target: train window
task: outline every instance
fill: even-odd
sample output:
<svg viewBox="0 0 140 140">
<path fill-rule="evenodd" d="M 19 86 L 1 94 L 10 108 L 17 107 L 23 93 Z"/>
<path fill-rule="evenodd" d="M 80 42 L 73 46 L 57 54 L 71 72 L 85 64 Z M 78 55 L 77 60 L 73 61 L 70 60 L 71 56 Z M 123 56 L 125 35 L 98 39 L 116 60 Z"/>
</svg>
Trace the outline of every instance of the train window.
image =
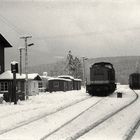
<svg viewBox="0 0 140 140">
<path fill-rule="evenodd" d="M 58 81 L 54 81 L 53 84 L 54 87 L 58 88 L 59 86 L 59 82 Z"/>
<path fill-rule="evenodd" d="M 110 65 L 106 65 L 104 66 L 110 69 L 112 69 L 112 66 Z"/>
<path fill-rule="evenodd" d="M 94 74 L 97 75 L 102 75 L 105 74 L 101 71 L 94 71 Z"/>
<path fill-rule="evenodd" d="M 104 73 L 102 69 L 95 69 L 94 71 L 94 75 L 104 75 Z"/>
</svg>

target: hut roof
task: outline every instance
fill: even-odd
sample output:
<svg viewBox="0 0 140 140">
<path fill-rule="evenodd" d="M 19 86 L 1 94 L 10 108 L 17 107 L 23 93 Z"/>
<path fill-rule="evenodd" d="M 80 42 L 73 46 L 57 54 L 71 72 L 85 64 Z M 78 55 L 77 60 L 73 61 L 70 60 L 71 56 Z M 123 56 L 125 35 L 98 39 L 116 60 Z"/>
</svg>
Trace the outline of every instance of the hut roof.
<svg viewBox="0 0 140 140">
<path fill-rule="evenodd" d="M 9 80 L 13 79 L 13 75 L 9 69 L 8 71 L 6 71 L 0 75 L 0 80 Z M 25 79 L 25 75 L 23 74 L 21 75 L 17 73 L 16 75 L 16 79 Z"/>
<path fill-rule="evenodd" d="M 0 34 L 0 46 L 5 48 L 6 47 L 12 47 L 10 43 Z"/>
<path fill-rule="evenodd" d="M 42 75 L 44 76 L 39 76 L 43 79 L 45 79 L 54 78 L 50 76 L 46 76 Z"/>
<path fill-rule="evenodd" d="M 5 72 L 0 75 L 0 80 L 12 80 L 13 78 L 13 72 L 12 74 L 10 70 L 9 70 Z M 41 80 L 41 76 L 40 78 L 39 74 L 35 73 L 31 74 L 28 74 L 28 79 L 33 80 Z M 18 72 L 16 75 L 16 79 L 25 79 L 26 75 L 24 74 L 20 75 Z"/>
<path fill-rule="evenodd" d="M 33 74 L 28 74 L 28 79 L 35 80 L 41 80 L 42 79 L 40 75 L 37 73 L 31 73 Z"/>
</svg>

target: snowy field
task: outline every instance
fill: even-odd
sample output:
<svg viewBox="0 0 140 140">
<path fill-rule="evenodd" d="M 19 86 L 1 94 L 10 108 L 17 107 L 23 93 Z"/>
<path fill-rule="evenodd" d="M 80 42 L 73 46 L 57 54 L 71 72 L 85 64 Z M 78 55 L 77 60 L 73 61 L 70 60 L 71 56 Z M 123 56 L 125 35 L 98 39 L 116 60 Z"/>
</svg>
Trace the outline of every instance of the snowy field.
<svg viewBox="0 0 140 140">
<path fill-rule="evenodd" d="M 118 85 L 116 92 L 122 92 L 122 98 L 117 98 L 117 94 L 115 93 L 110 96 L 105 98 L 105 100 L 98 104 L 93 108 L 89 109 L 86 114 L 83 114 L 70 123 L 71 124 L 64 127 L 62 127 L 66 122 L 71 120 L 77 115 L 89 107 L 94 103 L 96 104 L 103 97 L 94 97 L 92 98 L 86 93 L 84 87 L 79 91 L 57 92 L 50 93 L 46 92 L 47 93 L 41 93 L 35 96 L 30 96 L 29 101 L 19 101 L 17 105 L 6 103 L 0 104 L 0 140 L 38 140 L 48 135 L 52 132 L 56 131 L 53 135 L 45 138 L 48 139 L 52 139 L 52 140 L 56 139 L 60 140 L 63 139 L 67 139 L 74 135 L 77 130 L 77 132 L 81 131 L 81 128 L 86 128 L 89 124 L 97 121 L 98 119 L 103 117 L 108 112 L 112 112 L 116 109 L 134 99 L 136 97 L 127 85 Z M 110 119 L 109 119 L 94 129 L 90 131 L 78 139 L 83 140 L 87 140 L 91 139 L 102 140 L 120 140 L 125 139 L 125 135 L 130 131 L 134 124 L 134 123 L 138 121 L 140 117 L 140 113 L 139 109 L 140 105 L 140 98 L 135 104 L 123 111 L 122 111 Z M 140 139 L 140 129 L 133 138 L 136 140 Z M 62 109 L 66 107 L 71 104 L 71 107 L 64 109 Z M 60 127 L 60 130 L 57 132 L 56 129 Z M 74 105 L 73 104 L 79 101 L 79 103 Z M 140 94 L 140 91 L 136 91 Z M 51 113 L 51 115 L 46 115 Z M 40 117 L 37 121 L 36 119 Z"/>
</svg>

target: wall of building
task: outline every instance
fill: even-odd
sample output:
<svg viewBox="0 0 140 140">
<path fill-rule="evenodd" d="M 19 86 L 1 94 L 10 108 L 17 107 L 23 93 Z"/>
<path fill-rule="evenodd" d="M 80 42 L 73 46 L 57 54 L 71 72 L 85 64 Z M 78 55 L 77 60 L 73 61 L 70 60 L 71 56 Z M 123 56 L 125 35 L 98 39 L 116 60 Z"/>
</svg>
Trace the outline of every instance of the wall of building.
<svg viewBox="0 0 140 140">
<path fill-rule="evenodd" d="M 0 74 L 4 72 L 5 69 L 4 65 L 5 67 L 4 60 L 4 47 L 0 46 Z"/>
</svg>

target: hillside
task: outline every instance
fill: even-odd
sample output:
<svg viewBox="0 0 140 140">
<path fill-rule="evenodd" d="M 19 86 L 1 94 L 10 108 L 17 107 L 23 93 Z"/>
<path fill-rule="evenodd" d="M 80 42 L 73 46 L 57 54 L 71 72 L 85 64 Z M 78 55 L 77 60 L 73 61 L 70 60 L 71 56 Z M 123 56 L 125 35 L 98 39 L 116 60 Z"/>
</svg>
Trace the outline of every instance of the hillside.
<svg viewBox="0 0 140 140">
<path fill-rule="evenodd" d="M 128 79 L 130 74 L 134 72 L 139 71 L 140 67 L 140 56 L 125 56 L 123 57 L 112 57 L 96 58 L 88 59 L 85 64 L 86 74 L 87 79 L 89 79 L 89 68 L 93 63 L 103 61 L 111 62 L 114 66 L 116 73 L 116 81 L 122 84 L 128 84 Z M 64 74 L 64 70 L 66 66 L 65 61 L 58 61 L 58 62 L 50 64 L 46 64 L 40 65 L 39 66 L 29 67 L 29 72 L 36 72 L 42 75 L 43 72 L 48 72 L 48 75 L 52 76 L 56 76 L 59 75 Z"/>
<path fill-rule="evenodd" d="M 123 57 L 112 57 L 102 58 L 98 58 L 90 59 L 87 63 L 87 68 L 89 68 L 93 63 L 103 61 L 111 62 L 114 66 L 116 74 L 116 81 L 122 84 L 128 84 L 128 79 L 130 74 L 132 73 L 140 70 L 139 67 L 140 69 L 140 56 L 125 56 Z M 86 70 L 87 74 L 88 78 L 89 76 L 89 70 Z"/>
</svg>

